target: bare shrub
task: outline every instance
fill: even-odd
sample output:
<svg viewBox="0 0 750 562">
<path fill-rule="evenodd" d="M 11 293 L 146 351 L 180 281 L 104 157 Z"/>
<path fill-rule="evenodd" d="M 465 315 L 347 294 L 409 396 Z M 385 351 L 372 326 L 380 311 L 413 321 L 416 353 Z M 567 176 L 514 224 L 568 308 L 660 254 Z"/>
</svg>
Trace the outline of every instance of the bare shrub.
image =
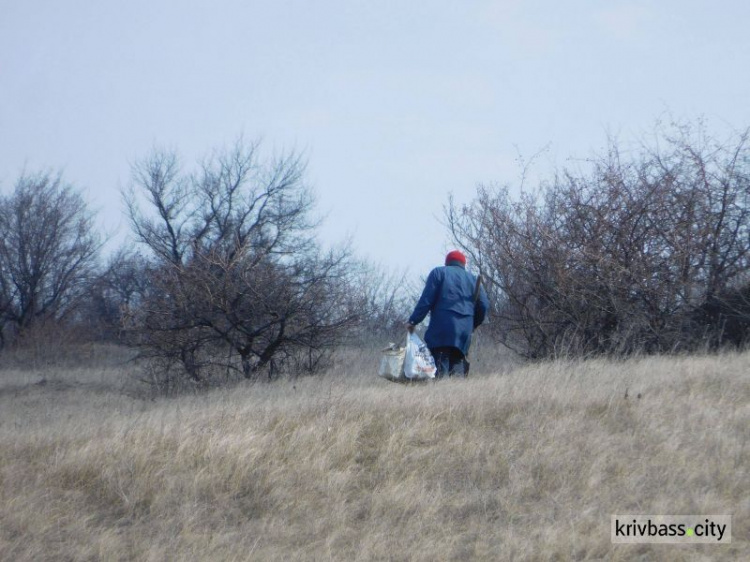
<svg viewBox="0 0 750 562">
<path fill-rule="evenodd" d="M 732 341 L 744 341 L 748 334 L 747 312 L 735 315 L 740 300 L 726 297 L 746 284 L 750 246 L 749 228 L 750 166 L 747 131 L 724 143 L 707 136 L 704 129 L 681 125 L 658 134 L 656 143 L 632 154 L 624 154 L 612 139 L 606 153 L 593 158 L 588 169 L 578 172 L 563 170 L 535 193 L 523 192 L 514 200 L 506 187 L 480 186 L 475 201 L 461 207 L 450 201 L 446 215 L 453 237 L 480 266 L 494 299 L 495 333 L 502 342 L 532 359 L 560 354 L 651 352 L 693 348 L 705 342 L 727 342 L 727 323 L 696 312 L 717 299 L 732 309 Z"/>
<path fill-rule="evenodd" d="M 405 273 L 390 271 L 381 266 L 362 261 L 352 268 L 353 274 L 350 282 L 352 295 L 359 302 L 361 313 L 357 328 L 358 343 L 365 346 L 375 344 L 381 347 L 386 341 L 396 341 L 405 336 L 405 325 L 414 303 L 419 295 L 418 290 L 408 282 Z"/>
<path fill-rule="evenodd" d="M 131 249 L 122 248 L 110 256 L 102 266 L 100 274 L 93 278 L 89 284 L 86 293 L 77 306 L 74 319 L 77 332 L 91 341 L 99 342 L 122 343 L 122 328 L 127 312 L 139 306 L 148 289 L 150 264 L 144 257 Z"/>
<path fill-rule="evenodd" d="M 250 379 L 264 372 L 270 377 L 286 370 L 317 371 L 360 315 L 347 288 L 350 271 L 348 251 L 322 251 L 313 237 L 316 222 L 311 219 L 313 196 L 303 180 L 304 166 L 298 155 L 289 155 L 268 161 L 261 161 L 257 144 L 240 144 L 206 161 L 197 173 L 182 174 L 175 154 L 156 152 L 133 167 L 134 187 L 125 195 L 133 231 L 147 250 L 150 262 L 147 287 L 138 306 L 128 306 L 127 325 L 131 341 L 157 366 L 162 385 L 187 382 L 200 387 L 238 376 Z"/>
</svg>

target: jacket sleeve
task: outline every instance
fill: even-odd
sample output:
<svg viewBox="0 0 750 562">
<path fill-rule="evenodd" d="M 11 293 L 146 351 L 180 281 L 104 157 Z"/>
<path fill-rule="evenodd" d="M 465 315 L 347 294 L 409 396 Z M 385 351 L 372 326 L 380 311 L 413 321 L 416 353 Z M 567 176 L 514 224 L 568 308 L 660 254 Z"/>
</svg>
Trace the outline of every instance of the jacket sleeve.
<svg viewBox="0 0 750 562">
<path fill-rule="evenodd" d="M 427 279 L 421 296 L 412 314 L 409 319 L 409 323 L 416 325 L 423 321 L 427 314 L 436 303 L 439 295 L 441 281 L 437 267 L 430 272 Z"/>
<path fill-rule="evenodd" d="M 473 325 L 475 329 L 484 322 L 487 312 L 489 308 L 489 300 L 484 288 L 481 284 L 479 298 L 475 304 L 474 315 L 474 320 Z"/>
</svg>

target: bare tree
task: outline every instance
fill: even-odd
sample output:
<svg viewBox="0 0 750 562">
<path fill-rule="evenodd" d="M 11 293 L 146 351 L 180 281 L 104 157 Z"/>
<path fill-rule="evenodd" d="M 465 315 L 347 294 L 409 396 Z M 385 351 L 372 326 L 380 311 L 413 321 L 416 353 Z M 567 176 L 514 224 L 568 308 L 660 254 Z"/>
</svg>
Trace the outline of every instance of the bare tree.
<svg viewBox="0 0 750 562">
<path fill-rule="evenodd" d="M 69 185 L 63 183 L 61 176 L 47 173 L 24 174 L 17 180 L 13 193 L 0 199 L 0 323 L 0 333 L 4 338 L 21 336 L 37 325 L 50 321 L 61 322 L 73 311 L 95 270 L 97 253 L 100 245 L 93 228 L 93 218 L 80 194 Z"/>
<path fill-rule="evenodd" d="M 530 357 L 543 357 L 562 352 L 585 353 L 620 353 L 638 350 L 660 351 L 694 347 L 706 341 L 719 342 L 723 337 L 717 329 L 731 318 L 735 341 L 744 340 L 750 331 L 750 323 L 737 320 L 747 317 L 736 309 L 742 301 L 738 292 L 746 282 L 750 255 L 750 163 L 746 132 L 723 144 L 683 124 L 660 136 L 655 147 L 644 146 L 641 151 L 625 159 L 614 140 L 605 154 L 595 158 L 585 173 L 561 172 L 535 196 L 524 194 L 514 200 L 507 189 L 480 187 L 475 202 L 460 208 L 451 200 L 446 218 L 456 240 L 480 263 L 493 295 L 499 339 Z M 708 314 L 706 304 L 720 302 L 735 309 Z"/>
<path fill-rule="evenodd" d="M 230 377 L 235 373 L 250 379 L 265 371 L 270 376 L 286 368 L 315 370 L 356 321 L 359 313 L 348 290 L 350 267 L 347 251 L 321 252 L 313 237 L 316 222 L 310 219 L 314 200 L 303 180 L 304 166 L 298 155 L 289 155 L 269 161 L 260 160 L 258 144 L 241 144 L 206 161 L 198 173 L 183 175 L 174 154 L 157 152 L 134 167 L 134 186 L 125 196 L 134 233 L 150 252 L 151 266 L 150 283 L 142 302 L 129 314 L 128 321 L 135 342 L 145 355 L 160 363 L 161 373 L 202 386 L 221 376 Z"/>
<path fill-rule="evenodd" d="M 150 272 L 150 265 L 145 258 L 131 249 L 122 248 L 109 257 L 100 274 L 93 278 L 87 287 L 86 294 L 81 300 L 76 309 L 75 320 L 81 332 L 87 332 L 89 339 L 97 341 L 122 342 L 122 327 L 127 313 L 140 305 L 148 291 Z"/>
</svg>

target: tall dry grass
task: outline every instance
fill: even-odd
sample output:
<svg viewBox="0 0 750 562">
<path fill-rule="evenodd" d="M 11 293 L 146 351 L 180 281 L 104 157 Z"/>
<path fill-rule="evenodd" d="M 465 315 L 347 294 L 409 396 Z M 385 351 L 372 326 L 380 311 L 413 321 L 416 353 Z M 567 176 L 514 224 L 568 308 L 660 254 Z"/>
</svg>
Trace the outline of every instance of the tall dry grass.
<svg viewBox="0 0 750 562">
<path fill-rule="evenodd" d="M 677 560 L 750 559 L 750 442 L 750 354 L 729 354 L 718 356 L 550 363 L 504 369 L 504 374 L 480 374 L 468 380 L 413 386 L 398 385 L 376 378 L 370 358 L 345 357 L 336 370 L 322 377 L 250 385 L 168 400 L 143 400 L 123 392 L 127 367 L 42 372 L 7 369 L 0 373 L 0 557 L 4 560 L 461 560 Z M 611 545 L 609 526 L 612 513 L 673 514 L 734 514 L 732 545 Z"/>
</svg>

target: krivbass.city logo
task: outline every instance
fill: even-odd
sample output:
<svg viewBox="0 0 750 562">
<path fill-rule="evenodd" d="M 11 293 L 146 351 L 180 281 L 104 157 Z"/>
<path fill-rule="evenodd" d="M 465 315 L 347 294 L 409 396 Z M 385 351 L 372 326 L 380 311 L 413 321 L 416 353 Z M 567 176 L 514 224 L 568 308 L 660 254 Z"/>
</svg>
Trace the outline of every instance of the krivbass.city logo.
<svg viewBox="0 0 750 562">
<path fill-rule="evenodd" d="M 611 515 L 611 537 L 612 543 L 628 544 L 641 543 L 702 544 L 722 544 L 731 543 L 731 515 Z"/>
</svg>

